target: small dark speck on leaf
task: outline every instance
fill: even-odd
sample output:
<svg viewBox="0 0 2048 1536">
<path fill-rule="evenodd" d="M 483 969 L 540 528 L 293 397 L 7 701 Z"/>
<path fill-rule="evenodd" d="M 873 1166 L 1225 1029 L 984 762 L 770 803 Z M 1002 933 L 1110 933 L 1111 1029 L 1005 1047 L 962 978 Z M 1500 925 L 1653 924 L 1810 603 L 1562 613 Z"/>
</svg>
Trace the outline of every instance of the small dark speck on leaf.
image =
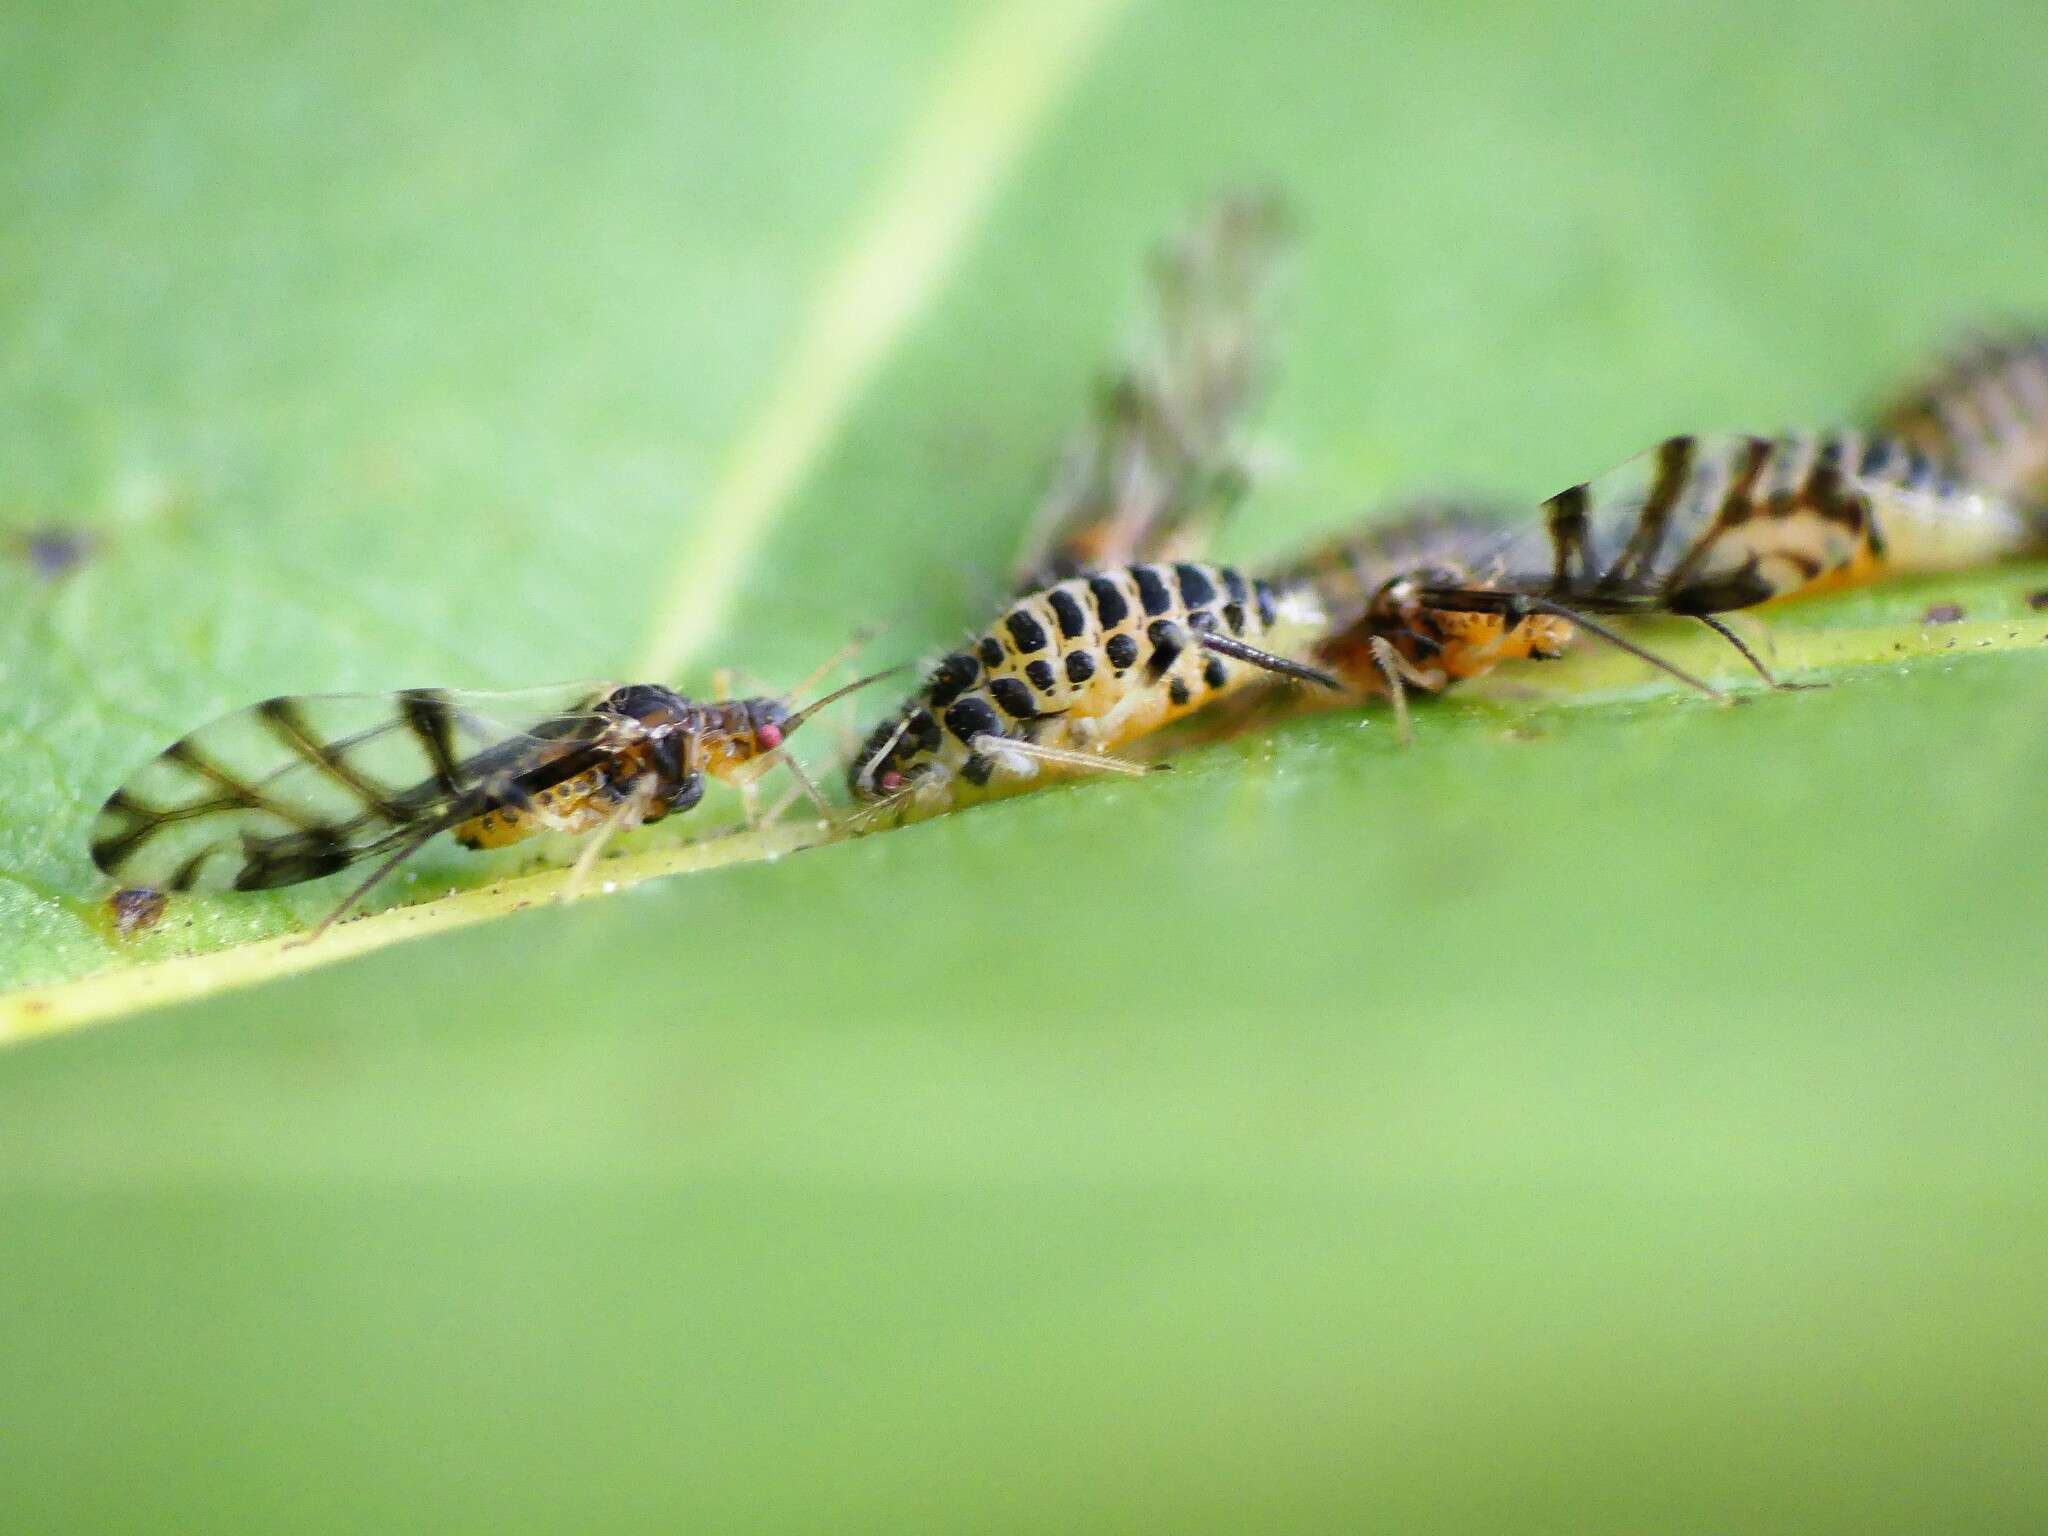
<svg viewBox="0 0 2048 1536">
<path fill-rule="evenodd" d="M 163 917 L 168 905 L 168 898 L 163 892 L 147 887 L 117 889 L 108 899 L 117 934 L 124 939 L 155 925 Z"/>
<path fill-rule="evenodd" d="M 1525 743 L 1543 739 L 1545 732 L 1541 729 L 1532 725 L 1518 724 L 1506 728 L 1502 733 L 1503 739 L 1512 742 Z"/>
<path fill-rule="evenodd" d="M 1965 618 L 1965 611 L 1960 605 L 1952 603 L 1931 605 L 1922 616 L 1922 622 L 1928 625 L 1957 623 Z"/>
<path fill-rule="evenodd" d="M 2048 610 L 2048 587 L 2028 594 L 2026 600 L 2029 608 L 2035 611 L 2041 611 Z"/>
<path fill-rule="evenodd" d="M 100 551 L 100 539 L 90 532 L 52 524 L 13 533 L 8 536 L 8 543 L 14 554 L 38 577 L 49 582 L 55 582 L 70 574 Z"/>
</svg>

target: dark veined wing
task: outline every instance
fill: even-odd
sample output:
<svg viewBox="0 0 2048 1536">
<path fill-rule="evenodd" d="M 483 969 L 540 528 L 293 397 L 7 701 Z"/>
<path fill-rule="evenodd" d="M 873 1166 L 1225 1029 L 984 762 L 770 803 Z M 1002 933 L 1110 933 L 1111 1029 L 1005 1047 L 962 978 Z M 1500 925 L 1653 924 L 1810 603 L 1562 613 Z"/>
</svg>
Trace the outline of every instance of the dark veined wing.
<svg viewBox="0 0 2048 1536">
<path fill-rule="evenodd" d="M 433 827 L 452 825 L 511 791 L 539 764 L 561 762 L 593 739 L 607 718 L 593 711 L 610 690 L 605 684 L 577 683 L 500 694 L 418 689 L 389 694 L 332 694 L 274 698 L 209 722 L 143 765 L 104 804 L 91 831 L 93 862 L 125 885 L 170 889 L 259 889 L 319 878 Z"/>
<path fill-rule="evenodd" d="M 1872 493 L 1935 478 L 1934 465 L 1921 454 L 1895 454 L 1889 444 L 1855 433 L 1795 434 L 1774 438 L 1726 433 L 1673 437 L 1593 480 L 1569 488 L 1543 503 L 1543 521 L 1503 549 L 1499 574 L 1474 589 L 1431 590 L 1425 595 L 1445 607 L 1496 608 L 1515 596 L 1542 597 L 1588 612 L 1719 613 L 1789 594 L 1881 550 L 1881 534 L 1872 510 Z"/>
<path fill-rule="evenodd" d="M 1215 528 L 1244 495 L 1252 475 L 1247 430 L 1270 371 L 1272 312 L 1281 269 L 1291 243 L 1287 217 L 1277 197 L 1262 193 L 1227 194 L 1203 210 L 1154 254 L 1150 270 L 1150 300 L 1143 331 L 1128 363 L 1101 386 L 1091 416 L 1068 441 L 1012 576 L 1017 591 L 1032 591 L 1085 571 L 1162 559 L 1199 558 Z"/>
<path fill-rule="evenodd" d="M 1477 583 L 1502 569 L 1505 556 L 1521 537 L 1506 506 L 1477 498 L 1429 497 L 1382 509 L 1354 528 L 1304 550 L 1267 577 L 1278 588 L 1306 587 L 1314 592 L 1335 629 L 1359 619 L 1376 593 L 1395 577 L 1430 574 Z"/>
</svg>

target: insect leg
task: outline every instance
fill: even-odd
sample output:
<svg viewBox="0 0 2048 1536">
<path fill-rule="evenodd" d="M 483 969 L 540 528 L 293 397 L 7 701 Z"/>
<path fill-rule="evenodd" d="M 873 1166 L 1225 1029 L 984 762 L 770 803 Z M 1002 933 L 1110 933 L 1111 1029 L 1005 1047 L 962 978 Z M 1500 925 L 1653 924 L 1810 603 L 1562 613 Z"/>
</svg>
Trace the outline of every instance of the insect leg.
<svg viewBox="0 0 2048 1536">
<path fill-rule="evenodd" d="M 1118 773 L 1136 777 L 1169 769 L 1171 765 L 1139 763 L 1116 757 L 1019 740 L 991 733 L 984 733 L 974 737 L 969 744 L 972 751 L 999 761 L 1006 755 L 1013 755 L 1036 763 L 1082 770 Z"/>
<path fill-rule="evenodd" d="M 1439 686 L 1432 686 L 1431 680 L 1406 660 L 1384 636 L 1371 637 L 1368 647 L 1388 686 L 1390 698 L 1395 712 L 1397 740 L 1403 748 L 1413 744 L 1405 686 L 1410 684 L 1427 692 L 1439 692 Z"/>
<path fill-rule="evenodd" d="M 638 776 L 604 822 L 591 837 L 579 854 L 561 891 L 559 901 L 568 902 L 580 897 L 598 860 L 609 843 L 618 833 L 639 826 L 654 803 L 658 788 L 658 778 L 649 772 Z"/>
<path fill-rule="evenodd" d="M 779 760 L 796 782 L 796 787 L 770 810 L 767 819 L 772 825 L 798 797 L 807 797 L 827 822 L 835 821 L 834 814 L 817 786 L 792 756 L 785 749 Z"/>
<path fill-rule="evenodd" d="M 439 833 L 456 823 L 444 817 L 429 821 L 407 833 L 396 846 L 391 855 L 381 863 L 363 880 L 299 942 L 311 942 L 322 935 L 368 894 L 370 890 Z"/>
<path fill-rule="evenodd" d="M 1724 622 L 1709 614 L 1691 615 L 1719 635 L 1737 650 L 1769 687 L 1781 691 L 1801 691 L 1827 687 L 1820 682 L 1792 683 L 1779 680 L 1744 641 Z"/>
<path fill-rule="evenodd" d="M 1516 596 L 1500 610 L 1513 622 L 1532 612 L 1547 613 L 1564 619 L 1662 671 L 1720 703 L 1732 702 L 1725 694 L 1704 681 L 1582 612 L 1545 598 Z"/>
</svg>

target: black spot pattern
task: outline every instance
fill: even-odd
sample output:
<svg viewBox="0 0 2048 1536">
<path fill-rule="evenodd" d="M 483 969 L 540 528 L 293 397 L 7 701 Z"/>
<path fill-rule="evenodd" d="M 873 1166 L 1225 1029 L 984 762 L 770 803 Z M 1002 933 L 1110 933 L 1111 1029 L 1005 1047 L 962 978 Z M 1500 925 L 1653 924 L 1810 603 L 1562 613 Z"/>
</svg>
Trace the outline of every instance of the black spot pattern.
<svg viewBox="0 0 2048 1536">
<path fill-rule="evenodd" d="M 1076 686 L 1084 684 L 1092 678 L 1096 669 L 1094 657 L 1086 651 L 1076 650 L 1068 654 L 1065 659 L 1065 670 L 1069 682 Z"/>
<path fill-rule="evenodd" d="M 996 711 L 984 700 L 976 696 L 969 696 L 958 701 L 944 713 L 944 722 L 947 730 L 964 745 L 969 743 L 978 735 L 994 732 L 999 734 L 1003 726 Z"/>
<path fill-rule="evenodd" d="M 1080 602 L 1071 592 L 1062 587 L 1057 587 L 1048 594 L 1048 603 L 1054 614 L 1062 637 L 1069 640 L 1081 637 L 1086 628 L 1086 615 Z"/>
<path fill-rule="evenodd" d="M 934 709 L 944 709 L 976 682 L 981 673 L 980 663 L 975 657 L 964 653 L 954 653 L 946 657 L 937 665 L 928 681 L 926 702 Z"/>
<path fill-rule="evenodd" d="M 1089 590 L 1095 605 L 1099 625 L 1105 630 L 1116 628 L 1129 616 L 1129 605 L 1124 594 L 1116 582 L 1105 576 L 1097 576 L 1089 579 Z"/>
<path fill-rule="evenodd" d="M 1145 613 L 1150 617 L 1166 614 L 1172 605 L 1172 600 L 1166 585 L 1157 568 L 1150 566 L 1133 567 L 1132 574 Z"/>
<path fill-rule="evenodd" d="M 1036 702 L 1025 682 L 1015 677 L 1006 676 L 992 680 L 987 687 L 989 695 L 1001 709 L 1016 719 L 1027 720 L 1035 718 L 1038 712 Z"/>
<path fill-rule="evenodd" d="M 1044 628 L 1032 614 L 1020 607 L 1008 615 L 1005 624 L 1011 635 L 1020 654 L 1028 655 L 1044 649 L 1049 642 Z"/>
<path fill-rule="evenodd" d="M 1056 686 L 1057 676 L 1053 664 L 1048 660 L 1042 658 L 1031 661 L 1025 668 L 1025 676 L 1033 687 L 1042 693 L 1048 693 Z"/>
<path fill-rule="evenodd" d="M 1139 655 L 1136 639 L 1128 634 L 1121 633 L 1110 637 L 1105 646 L 1105 654 L 1113 669 L 1120 673 L 1135 664 Z"/>
</svg>

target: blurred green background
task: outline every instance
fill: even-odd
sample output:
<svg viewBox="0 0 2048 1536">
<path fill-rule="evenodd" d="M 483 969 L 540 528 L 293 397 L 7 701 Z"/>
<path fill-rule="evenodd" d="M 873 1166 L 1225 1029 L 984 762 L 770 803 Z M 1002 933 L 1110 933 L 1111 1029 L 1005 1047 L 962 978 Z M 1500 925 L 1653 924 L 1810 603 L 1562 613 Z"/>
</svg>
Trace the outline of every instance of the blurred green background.
<svg viewBox="0 0 2048 1536">
<path fill-rule="evenodd" d="M 20 1531 L 862 1529 L 2033 1530 L 2048 1522 L 2048 1261 L 2047 632 L 2039 565 L 1840 598 L 1772 617 L 1781 663 L 1832 662 L 1832 689 L 1715 710 L 1604 662 L 1430 708 L 1405 754 L 1379 720 L 1322 718 L 1181 758 L 1174 776 L 1055 791 L 862 841 L 509 919 L 298 978 L 0 1053 L 0 1524 Z M 1006 12 L 933 0 L 856 7 L 8 7 L 0 21 L 0 510 L 97 531 L 99 555 L 63 580 L 0 570 L 0 980 L 41 982 L 290 928 L 333 892 L 201 904 L 127 948 L 106 935 L 81 843 L 91 807 L 136 759 L 200 718 L 272 691 L 613 676 L 644 648 L 679 579 L 671 557 L 953 57 Z M 704 656 L 786 681 L 879 613 L 907 653 L 970 622 L 1135 295 L 1138 255 L 1206 190 L 1252 176 L 1290 189 L 1306 238 L 1273 430 L 1293 461 L 1229 533 L 1252 556 L 1398 491 L 1449 483 L 1533 501 L 1672 430 L 1831 421 L 1852 413 L 1960 321 L 2045 307 L 2048 13 L 2019 7 L 1151 4 L 1111 16 L 923 312 L 774 525 Z M 1937 601 L 1969 610 L 1952 634 L 1918 622 Z"/>
</svg>

